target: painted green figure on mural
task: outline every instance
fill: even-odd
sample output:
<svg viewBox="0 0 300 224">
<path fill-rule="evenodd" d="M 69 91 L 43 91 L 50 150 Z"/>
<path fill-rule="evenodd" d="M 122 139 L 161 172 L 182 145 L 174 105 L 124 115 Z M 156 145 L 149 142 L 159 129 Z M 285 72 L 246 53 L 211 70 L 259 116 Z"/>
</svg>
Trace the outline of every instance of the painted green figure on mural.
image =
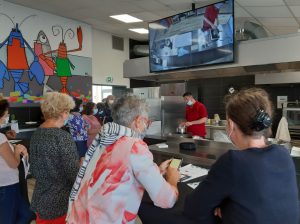
<svg viewBox="0 0 300 224">
<path fill-rule="evenodd" d="M 74 36 L 74 32 L 70 29 L 67 30 L 63 36 L 63 28 L 60 26 L 53 26 L 52 29 L 54 35 L 56 36 L 60 33 L 58 29 L 56 28 L 60 28 L 62 33 L 62 42 L 60 42 L 58 49 L 53 51 L 47 52 L 46 54 L 57 52 L 57 56 L 55 60 L 57 77 L 60 77 L 61 85 L 62 83 L 62 88 L 60 92 L 69 94 L 69 92 L 67 88 L 67 83 L 68 77 L 72 77 L 71 69 L 74 70 L 75 66 L 72 64 L 67 55 L 68 53 L 73 52 L 80 51 L 82 48 L 82 42 L 83 38 L 81 26 L 77 28 L 77 37 L 79 45 L 78 49 L 68 50 L 64 41 L 65 39 L 65 35 L 69 32 L 71 40 Z"/>
<path fill-rule="evenodd" d="M 75 67 L 72 63 L 68 58 L 61 58 L 57 57 L 55 61 L 56 64 L 56 68 L 57 76 L 61 77 L 65 76 L 68 77 L 72 76 L 71 71 L 71 67 L 73 71 Z"/>
</svg>

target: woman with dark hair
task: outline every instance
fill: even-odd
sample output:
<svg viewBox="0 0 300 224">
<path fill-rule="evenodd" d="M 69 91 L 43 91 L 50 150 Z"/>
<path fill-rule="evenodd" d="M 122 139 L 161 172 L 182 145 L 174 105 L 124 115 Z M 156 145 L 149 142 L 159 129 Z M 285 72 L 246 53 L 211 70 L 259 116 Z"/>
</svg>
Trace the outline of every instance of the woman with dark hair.
<svg viewBox="0 0 300 224">
<path fill-rule="evenodd" d="M 111 113 L 111 109 L 113 104 L 115 100 L 115 96 L 111 95 L 109 95 L 105 100 L 105 102 L 103 103 L 99 103 L 97 104 L 98 112 L 97 114 L 101 120 L 103 124 L 110 122 L 113 122 L 112 114 Z"/>
<path fill-rule="evenodd" d="M 74 98 L 75 106 L 70 112 L 71 112 L 69 116 L 68 123 L 69 130 L 76 144 L 80 159 L 84 157 L 87 150 L 88 128 L 89 124 L 85 121 L 80 113 L 82 112 L 83 108 L 83 103 L 81 99 Z"/>
<path fill-rule="evenodd" d="M 96 104 L 96 106 L 98 110 L 97 114 L 95 115 L 98 120 L 99 121 L 101 125 L 103 125 L 105 120 L 105 109 L 106 107 L 104 103 L 100 102 Z"/>
<path fill-rule="evenodd" d="M 83 119 L 88 123 L 89 127 L 87 133 L 88 133 L 87 146 L 89 147 L 97 134 L 100 130 L 101 129 L 101 125 L 97 118 L 94 116 L 97 114 L 98 110 L 95 103 L 91 102 L 88 102 L 85 106 L 84 110 L 83 111 Z"/>
<path fill-rule="evenodd" d="M 295 167 L 287 149 L 279 145 L 266 145 L 266 138 L 270 136 L 271 132 L 272 118 L 272 105 L 268 95 L 264 90 L 256 88 L 251 88 L 239 92 L 226 98 L 227 132 L 230 139 L 238 150 L 230 150 L 218 159 L 216 163 L 212 166 L 207 176 L 191 194 L 186 198 L 184 210 L 184 214 L 199 223 L 204 224 L 209 224 L 216 223 L 217 217 L 222 218 L 222 224 L 264 224 L 268 223 L 277 224 L 299 224 L 299 206 L 297 185 L 296 180 Z"/>
<path fill-rule="evenodd" d="M 20 163 L 20 156 L 27 157 L 28 155 L 27 150 L 24 146 L 19 144 L 14 146 L 10 144 L 4 134 L 0 133 L 0 223 L 11 224 L 20 223 L 24 224 L 29 222 L 32 213 L 30 212 L 29 207 L 21 195 L 21 191 L 19 181 L 19 176 L 18 167 Z M 0 99 L 0 124 L 8 123 L 8 111 L 9 103 L 4 99 Z"/>
</svg>

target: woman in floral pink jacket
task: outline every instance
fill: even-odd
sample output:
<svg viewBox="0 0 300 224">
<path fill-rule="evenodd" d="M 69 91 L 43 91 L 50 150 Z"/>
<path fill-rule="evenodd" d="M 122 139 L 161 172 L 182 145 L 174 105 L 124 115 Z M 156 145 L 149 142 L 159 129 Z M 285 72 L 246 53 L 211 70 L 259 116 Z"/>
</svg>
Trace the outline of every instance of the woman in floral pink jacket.
<svg viewBox="0 0 300 224">
<path fill-rule="evenodd" d="M 113 115 L 115 123 L 109 123 L 105 124 L 86 154 L 84 162 L 78 174 L 77 178 L 70 196 L 69 210 L 67 220 L 68 223 L 93 224 L 93 223 L 110 224 L 134 223 L 143 195 L 145 189 L 153 201 L 155 205 L 164 208 L 169 208 L 173 206 L 177 199 L 178 195 L 177 183 L 179 179 L 179 173 L 176 169 L 168 167 L 170 160 L 166 161 L 159 167 L 153 162 L 153 157 L 146 144 L 142 141 L 142 137 L 148 127 L 149 121 L 147 114 L 147 108 L 145 102 L 133 96 L 120 98 L 113 106 Z M 166 173 L 166 180 L 162 177 Z"/>
</svg>

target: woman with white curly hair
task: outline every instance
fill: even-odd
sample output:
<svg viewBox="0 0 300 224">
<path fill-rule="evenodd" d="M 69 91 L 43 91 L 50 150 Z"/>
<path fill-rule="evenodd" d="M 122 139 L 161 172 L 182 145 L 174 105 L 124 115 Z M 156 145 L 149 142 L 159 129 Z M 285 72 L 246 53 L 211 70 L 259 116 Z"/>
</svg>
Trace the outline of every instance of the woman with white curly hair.
<svg viewBox="0 0 300 224">
<path fill-rule="evenodd" d="M 30 146 L 30 153 L 31 173 L 36 179 L 36 185 L 33 194 L 31 208 L 37 215 L 37 224 L 41 223 L 46 224 L 61 224 L 65 223 L 65 219 L 68 203 L 68 198 L 79 168 L 79 159 L 76 146 L 71 135 L 60 128 L 67 123 L 70 110 L 74 108 L 75 105 L 73 99 L 68 95 L 56 92 L 51 92 L 46 95 L 44 100 L 41 105 L 41 109 L 45 119 L 45 122 L 36 130 L 31 139 Z"/>
</svg>

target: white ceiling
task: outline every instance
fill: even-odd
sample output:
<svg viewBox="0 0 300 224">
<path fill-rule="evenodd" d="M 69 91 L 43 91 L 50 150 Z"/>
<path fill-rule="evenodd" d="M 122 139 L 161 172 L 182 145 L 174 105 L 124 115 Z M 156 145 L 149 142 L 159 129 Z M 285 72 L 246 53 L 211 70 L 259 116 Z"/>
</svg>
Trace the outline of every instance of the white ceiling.
<svg viewBox="0 0 300 224">
<path fill-rule="evenodd" d="M 9 2 L 44 11 L 69 18 L 75 19 L 90 24 L 93 28 L 109 32 L 116 35 L 130 38 L 143 40 L 147 39 L 147 35 L 136 34 L 127 30 L 130 28 L 147 28 L 147 23 L 151 21 L 189 10 L 191 9 L 191 4 L 196 2 L 196 7 L 219 1 L 217 0 L 25 0 L 6 0 Z M 238 28 L 245 20 L 249 20 L 258 23 L 266 29 L 270 36 L 280 35 L 285 34 L 296 33 L 300 27 L 300 0 L 235 0 L 235 7 L 236 27 Z M 111 15 L 124 14 L 126 13 L 143 20 L 145 22 L 130 24 L 126 24 L 115 20 L 109 17 Z"/>
</svg>

